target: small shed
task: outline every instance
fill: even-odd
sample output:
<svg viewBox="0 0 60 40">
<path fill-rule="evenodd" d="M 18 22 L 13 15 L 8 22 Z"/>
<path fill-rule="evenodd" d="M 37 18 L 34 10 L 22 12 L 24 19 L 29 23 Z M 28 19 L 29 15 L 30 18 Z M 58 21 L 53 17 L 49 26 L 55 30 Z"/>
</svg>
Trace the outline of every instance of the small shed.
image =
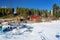
<svg viewBox="0 0 60 40">
<path fill-rule="evenodd" d="M 40 22 L 41 20 L 41 16 L 30 16 L 30 21 L 33 22 Z"/>
</svg>

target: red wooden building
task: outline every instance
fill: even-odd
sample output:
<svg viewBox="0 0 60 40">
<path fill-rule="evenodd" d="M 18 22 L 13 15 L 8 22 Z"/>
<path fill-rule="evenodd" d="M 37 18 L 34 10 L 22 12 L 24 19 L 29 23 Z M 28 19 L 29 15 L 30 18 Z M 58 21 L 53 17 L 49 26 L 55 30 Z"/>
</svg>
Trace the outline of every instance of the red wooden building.
<svg viewBox="0 0 60 40">
<path fill-rule="evenodd" d="M 40 22 L 41 20 L 41 16 L 30 16 L 30 21 L 33 22 Z"/>
</svg>

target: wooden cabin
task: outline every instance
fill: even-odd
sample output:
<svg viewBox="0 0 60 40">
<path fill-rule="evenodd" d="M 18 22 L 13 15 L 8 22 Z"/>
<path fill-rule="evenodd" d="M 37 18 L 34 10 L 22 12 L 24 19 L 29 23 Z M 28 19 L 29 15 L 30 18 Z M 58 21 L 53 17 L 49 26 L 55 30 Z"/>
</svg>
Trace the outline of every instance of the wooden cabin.
<svg viewBox="0 0 60 40">
<path fill-rule="evenodd" d="M 30 16 L 30 21 L 33 22 L 40 22 L 41 20 L 41 16 Z"/>
</svg>

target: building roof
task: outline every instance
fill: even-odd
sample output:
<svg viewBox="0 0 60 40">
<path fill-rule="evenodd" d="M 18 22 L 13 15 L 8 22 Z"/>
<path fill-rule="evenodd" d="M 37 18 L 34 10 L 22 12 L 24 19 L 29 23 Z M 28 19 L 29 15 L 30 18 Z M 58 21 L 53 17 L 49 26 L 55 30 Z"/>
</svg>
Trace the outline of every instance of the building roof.
<svg viewBox="0 0 60 40">
<path fill-rule="evenodd" d="M 30 18 L 38 18 L 40 16 L 30 16 Z"/>
</svg>

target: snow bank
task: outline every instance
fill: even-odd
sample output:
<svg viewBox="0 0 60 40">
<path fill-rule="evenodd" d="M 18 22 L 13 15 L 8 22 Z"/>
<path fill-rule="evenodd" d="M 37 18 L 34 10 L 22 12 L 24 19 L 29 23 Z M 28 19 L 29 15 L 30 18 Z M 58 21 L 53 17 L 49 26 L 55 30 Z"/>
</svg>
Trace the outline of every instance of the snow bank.
<svg viewBox="0 0 60 40">
<path fill-rule="evenodd" d="M 45 22 L 37 23 L 33 23 L 29 24 L 31 23 L 27 24 L 25 24 L 30 26 L 33 27 L 32 32 L 26 32 L 28 31 L 24 32 L 23 31 L 25 30 L 27 29 L 22 30 L 24 29 L 21 29 L 23 33 L 24 34 L 18 35 L 8 35 L 6 34 L 0 35 L 0 40 L 58 40 L 58 38 L 56 38 L 56 34 L 57 36 L 59 32 L 60 35 L 60 20 L 56 20 L 58 21 Z M 15 32 L 14 31 L 14 33 L 15 33 Z M 60 40 L 60 39 L 59 38 L 59 40 Z"/>
</svg>

